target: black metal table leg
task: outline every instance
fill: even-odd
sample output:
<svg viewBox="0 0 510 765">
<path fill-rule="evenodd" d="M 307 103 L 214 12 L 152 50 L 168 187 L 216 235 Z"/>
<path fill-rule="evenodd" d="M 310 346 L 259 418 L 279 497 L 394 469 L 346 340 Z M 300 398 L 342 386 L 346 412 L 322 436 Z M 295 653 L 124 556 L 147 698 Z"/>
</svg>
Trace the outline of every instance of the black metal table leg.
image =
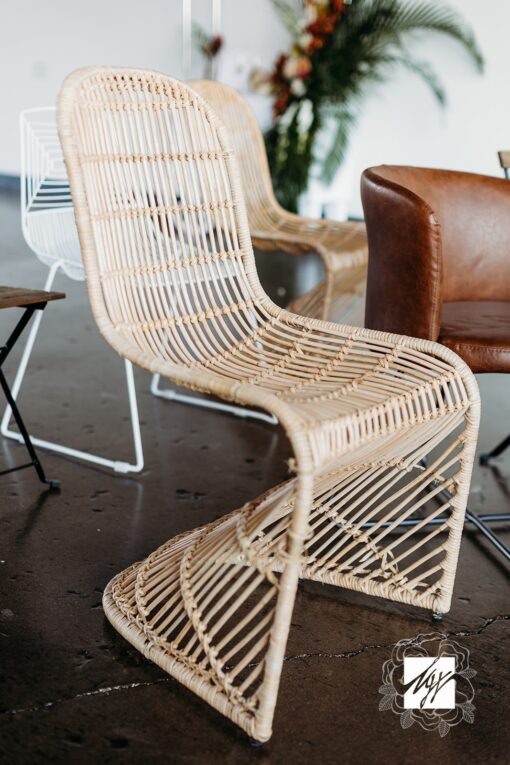
<svg viewBox="0 0 510 765">
<path fill-rule="evenodd" d="M 488 527 L 480 516 L 478 516 L 467 508 L 465 516 L 468 521 L 474 524 L 479 531 L 488 539 L 508 561 L 510 561 L 510 548 L 500 540 Z"/>
<path fill-rule="evenodd" d="M 479 461 L 480 465 L 485 466 L 489 465 L 491 461 L 501 455 L 506 449 L 510 447 L 510 434 L 501 442 L 489 452 L 480 455 Z"/>
<path fill-rule="evenodd" d="M 46 484 L 52 489 L 60 489 L 60 481 L 48 479 L 36 452 L 15 400 L 14 399 L 4 374 L 1 368 L 13 347 L 26 326 L 29 322 L 35 310 L 44 310 L 46 303 L 42 303 L 28 306 L 5 344 L 0 350 L 0 384 L 19 430 L 32 461 L 0 472 L 0 475 L 2 475 L 29 467 L 34 467 L 41 482 Z"/>
<path fill-rule="evenodd" d="M 495 535 L 486 523 L 499 522 L 506 522 L 510 520 L 510 514 L 490 514 L 478 515 L 474 513 L 467 507 L 465 513 L 465 523 L 472 523 L 486 538 L 506 559 L 510 561 L 510 548 Z M 397 525 L 399 527 L 408 527 L 418 525 L 424 521 L 420 518 L 411 518 L 400 521 Z M 446 489 L 443 490 L 437 494 L 435 499 L 440 502 L 452 500 L 452 494 Z M 446 516 L 441 516 L 433 519 L 427 520 L 424 526 L 435 525 L 441 525 L 448 520 Z M 362 524 L 361 528 L 370 528 L 377 525 L 378 521 L 369 521 Z M 393 521 L 387 521 L 382 524 L 383 527 L 392 525 Z M 426 460 L 420 460 L 420 464 L 424 469 L 426 466 Z M 435 478 L 431 483 L 437 485 L 438 481 Z"/>
<path fill-rule="evenodd" d="M 465 521 L 478 526 L 478 522 L 486 523 L 491 522 L 506 522 L 510 521 L 510 514 L 492 514 L 476 515 L 467 509 L 465 517 Z M 400 521 L 398 527 L 406 527 L 415 526 L 423 522 L 422 518 L 411 518 Z M 441 516 L 428 520 L 425 525 L 442 525 L 448 521 L 447 516 Z M 378 521 L 368 521 L 363 524 L 361 528 L 371 528 L 377 525 Z M 392 525 L 392 521 L 385 521 L 380 527 L 387 527 Z"/>
</svg>

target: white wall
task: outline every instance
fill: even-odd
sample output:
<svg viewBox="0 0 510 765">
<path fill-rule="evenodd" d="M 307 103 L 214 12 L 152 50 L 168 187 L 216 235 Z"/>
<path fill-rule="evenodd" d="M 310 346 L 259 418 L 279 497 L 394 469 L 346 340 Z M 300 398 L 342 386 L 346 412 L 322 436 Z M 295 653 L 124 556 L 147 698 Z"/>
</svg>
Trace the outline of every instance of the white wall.
<svg viewBox="0 0 510 765">
<path fill-rule="evenodd" d="M 426 44 L 420 46 L 419 54 L 431 62 L 446 88 L 449 103 L 444 111 L 438 106 L 433 96 L 421 80 L 410 74 L 402 73 L 389 84 L 378 87 L 368 100 L 352 142 L 348 163 L 353 172 L 352 191 L 350 209 L 352 213 L 361 213 L 358 189 L 359 175 L 365 167 L 382 163 L 410 164 L 463 170 L 500 175 L 497 150 L 510 148 L 510 45 L 508 39 L 510 24 L 510 2 L 506 0 L 450 0 L 450 5 L 458 9 L 474 30 L 486 62 L 484 75 L 477 74 L 463 50 L 456 44 L 439 36 L 428 37 Z"/>
<path fill-rule="evenodd" d="M 96 64 L 122 65 L 158 69 L 181 78 L 181 20 L 182 0 L 0 0 L 0 173 L 19 173 L 18 113 L 25 108 L 54 104 L 62 78 L 77 67 Z M 287 46 L 287 34 L 275 20 L 271 0 L 223 0 L 223 31 L 231 52 L 240 51 L 247 62 L 258 59 L 271 62 L 278 51 Z M 211 0 L 192 0 L 194 16 L 204 27 L 210 28 Z M 199 57 L 195 56 L 192 75 L 200 77 L 201 67 Z"/>
<path fill-rule="evenodd" d="M 352 171 L 350 212 L 360 213 L 358 179 L 363 167 L 383 162 L 437 166 L 499 174 L 496 155 L 497 149 L 510 148 L 510 46 L 507 41 L 510 24 L 510 1 L 500 0 L 450 0 L 474 29 L 486 59 L 486 73 L 480 78 L 459 46 L 437 36 L 430 36 L 419 48 L 420 54 L 434 64 L 448 92 L 449 106 L 442 112 L 423 83 L 411 75 L 401 73 L 389 83 L 378 87 L 366 100 L 364 111 L 354 135 L 348 165 Z M 4 0 L 0 0 L 0 89 L 2 106 L 0 110 L 0 173 L 17 173 L 19 169 L 17 116 L 21 108 L 44 105 L 54 102 L 61 80 L 71 69 L 90 64 L 132 65 L 159 69 L 181 77 L 181 0 Z M 231 53 L 240 52 L 249 60 L 258 59 L 269 67 L 276 53 L 286 47 L 286 34 L 275 17 L 269 0 L 223 0 L 224 33 Z M 192 0 L 198 19 L 205 25 L 208 21 L 211 0 Z M 200 70 L 197 62 L 194 73 L 199 76 Z"/>
</svg>

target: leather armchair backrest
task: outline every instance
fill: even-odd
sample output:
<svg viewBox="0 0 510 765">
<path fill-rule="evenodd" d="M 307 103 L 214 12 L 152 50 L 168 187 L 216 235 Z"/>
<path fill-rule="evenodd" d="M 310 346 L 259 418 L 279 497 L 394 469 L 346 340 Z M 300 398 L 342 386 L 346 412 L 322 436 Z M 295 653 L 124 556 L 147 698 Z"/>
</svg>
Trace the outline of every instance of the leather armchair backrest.
<svg viewBox="0 0 510 765">
<path fill-rule="evenodd" d="M 510 183 L 500 178 L 460 172 L 400 166 L 381 166 L 372 169 L 372 179 L 378 175 L 382 182 L 390 181 L 412 192 L 430 207 L 441 230 L 441 245 L 443 266 L 442 301 L 459 301 L 510 300 Z"/>
<path fill-rule="evenodd" d="M 439 339 L 443 275 L 440 228 L 431 207 L 419 196 L 404 185 L 404 179 L 398 176 L 399 183 L 381 172 L 387 168 L 372 168 L 363 173 L 361 183 L 361 193 L 364 210 L 369 252 L 365 321 L 367 328 L 433 340 Z"/>
</svg>

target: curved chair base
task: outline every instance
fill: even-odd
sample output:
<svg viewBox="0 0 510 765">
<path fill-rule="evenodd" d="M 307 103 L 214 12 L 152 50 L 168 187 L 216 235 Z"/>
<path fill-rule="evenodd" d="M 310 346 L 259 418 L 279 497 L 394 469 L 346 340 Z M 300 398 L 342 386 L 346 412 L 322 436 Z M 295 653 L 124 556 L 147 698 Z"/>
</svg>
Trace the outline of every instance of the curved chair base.
<svg viewBox="0 0 510 765">
<path fill-rule="evenodd" d="M 298 577 L 374 595 L 443 613 L 449 610 L 452 589 L 451 570 L 455 565 L 464 517 L 462 493 L 466 490 L 454 472 L 463 462 L 463 435 L 452 438 L 464 415 L 458 413 L 436 422 L 414 427 L 409 434 L 386 438 L 384 449 L 395 456 L 378 460 L 379 449 L 372 446 L 365 459 L 350 464 L 345 460 L 314 476 L 311 494 L 304 492 L 297 477 L 289 480 L 219 520 L 170 540 L 142 561 L 116 576 L 106 588 L 103 602 L 105 613 L 116 630 L 144 655 L 231 720 L 258 742 L 269 739 Z M 300 553 L 287 551 L 297 504 L 311 507 Z M 425 468 L 419 461 L 434 449 L 433 464 Z M 416 520 L 416 525 L 404 526 L 402 521 Z M 447 439 L 438 455 L 438 442 Z"/>
<path fill-rule="evenodd" d="M 153 640 L 145 633 L 143 621 L 137 616 L 133 616 L 126 607 L 126 603 L 132 600 L 134 592 L 133 586 L 140 564 L 136 564 L 117 576 L 107 585 L 103 597 L 103 606 L 105 614 L 116 631 L 144 656 L 158 666 L 225 716 L 231 719 L 251 736 L 254 736 L 253 723 L 253 716 L 241 713 L 220 687 L 216 688 L 209 680 L 205 672 L 180 659 L 177 653 L 173 655 L 170 651 Z M 188 541 L 191 545 L 196 535 L 190 535 Z"/>
</svg>

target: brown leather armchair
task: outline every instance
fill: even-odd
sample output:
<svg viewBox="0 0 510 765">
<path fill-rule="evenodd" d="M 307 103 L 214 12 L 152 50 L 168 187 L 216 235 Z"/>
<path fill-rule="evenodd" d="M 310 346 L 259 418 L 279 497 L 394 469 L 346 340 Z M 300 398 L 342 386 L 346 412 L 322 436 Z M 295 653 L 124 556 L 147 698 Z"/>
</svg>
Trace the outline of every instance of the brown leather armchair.
<svg viewBox="0 0 510 765">
<path fill-rule="evenodd" d="M 460 355 L 474 372 L 510 373 L 510 184 L 504 179 L 468 173 L 413 167 L 385 165 L 364 170 L 361 182 L 361 193 L 367 230 L 369 253 L 365 323 L 366 328 L 413 336 L 440 342 Z M 510 446 L 510 436 L 480 460 L 484 464 Z"/>
<path fill-rule="evenodd" d="M 366 170 L 362 175 L 361 190 L 369 243 L 369 257 L 366 310 L 366 327 L 439 341 L 459 354 L 474 372 L 510 372 L 510 184 L 504 179 L 459 172 L 395 166 L 382 166 Z"/>
</svg>

